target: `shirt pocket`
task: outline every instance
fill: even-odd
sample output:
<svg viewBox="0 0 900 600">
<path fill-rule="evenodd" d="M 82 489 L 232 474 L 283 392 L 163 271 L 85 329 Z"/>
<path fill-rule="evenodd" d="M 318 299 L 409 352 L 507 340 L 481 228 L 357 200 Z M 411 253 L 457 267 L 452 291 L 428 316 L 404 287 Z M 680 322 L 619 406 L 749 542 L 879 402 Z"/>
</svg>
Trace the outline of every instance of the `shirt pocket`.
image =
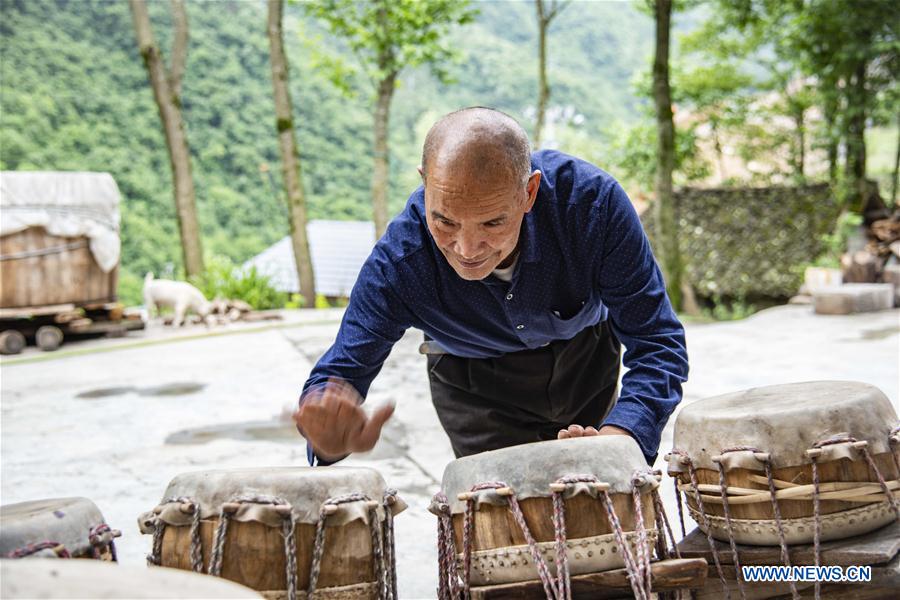
<svg viewBox="0 0 900 600">
<path fill-rule="evenodd" d="M 557 339 L 571 339 L 586 327 L 595 324 L 599 317 L 599 307 L 589 299 L 580 303 L 580 306 L 551 310 L 547 316 L 552 334 Z"/>
</svg>

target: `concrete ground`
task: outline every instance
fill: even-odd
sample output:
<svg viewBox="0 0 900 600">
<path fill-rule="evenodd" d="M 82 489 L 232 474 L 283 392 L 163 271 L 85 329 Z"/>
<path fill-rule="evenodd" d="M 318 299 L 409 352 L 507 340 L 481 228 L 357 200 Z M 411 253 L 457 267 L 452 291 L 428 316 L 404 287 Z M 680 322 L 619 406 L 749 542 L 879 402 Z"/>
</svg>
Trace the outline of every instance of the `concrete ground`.
<svg viewBox="0 0 900 600">
<path fill-rule="evenodd" d="M 175 333 L 157 328 L 119 340 L 99 340 L 65 346 L 55 354 L 28 353 L 0 361 L 0 476 L 0 503 L 5 504 L 46 497 L 85 496 L 95 500 L 111 525 L 124 531 L 117 543 L 121 563 L 142 564 L 151 540 L 137 531 L 136 516 L 156 505 L 175 474 L 202 469 L 306 464 L 304 444 L 285 420 L 315 359 L 329 346 L 336 332 L 339 311 L 287 312 L 285 321 L 210 330 L 200 327 Z M 685 387 L 685 404 L 705 397 L 761 385 L 810 380 L 858 380 L 879 386 L 896 406 L 900 397 L 900 310 L 847 316 L 815 316 L 809 306 L 784 306 L 763 311 L 743 321 L 686 325 L 692 377 Z M 345 464 L 375 467 L 411 506 L 396 520 L 399 588 L 402 598 L 433 598 L 436 584 L 435 518 L 425 510 L 453 453 L 430 404 L 424 358 L 416 353 L 421 334 L 410 331 L 396 347 L 371 390 L 369 405 L 393 400 L 398 408 L 378 446 L 370 454 L 351 457 Z M 672 448 L 672 420 L 663 434 L 662 451 Z M 663 486 L 670 514 L 675 515 L 670 481 Z"/>
</svg>

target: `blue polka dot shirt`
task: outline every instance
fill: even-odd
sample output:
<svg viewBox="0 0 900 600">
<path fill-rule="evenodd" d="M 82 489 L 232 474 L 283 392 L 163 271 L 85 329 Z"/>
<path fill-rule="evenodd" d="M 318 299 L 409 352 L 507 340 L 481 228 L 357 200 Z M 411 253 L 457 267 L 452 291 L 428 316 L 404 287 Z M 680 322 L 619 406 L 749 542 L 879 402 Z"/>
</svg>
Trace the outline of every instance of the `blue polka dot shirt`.
<svg viewBox="0 0 900 600">
<path fill-rule="evenodd" d="M 374 248 L 358 276 L 335 343 L 318 361 L 305 385 L 304 393 L 331 378 L 347 380 L 364 397 L 392 348 L 409 326 L 422 330 L 449 354 L 480 359 L 542 346 L 551 341 L 572 338 L 583 329 L 606 319 L 625 349 L 623 360 L 625 368 L 619 399 L 603 424 L 621 427 L 632 434 L 649 460 L 656 454 L 664 425 L 682 397 L 681 384 L 687 379 L 688 363 L 684 331 L 666 295 L 664 282 L 634 208 L 620 185 L 602 169 L 563 153 L 545 150 L 532 154 L 532 166 L 543 173 L 534 209 L 525 215 L 520 236 L 520 256 L 509 284 L 492 276 L 480 281 L 466 281 L 456 274 L 433 241 L 426 224 L 423 187 L 416 190 Z M 309 448 L 310 463 L 315 465 L 315 456 Z"/>
</svg>

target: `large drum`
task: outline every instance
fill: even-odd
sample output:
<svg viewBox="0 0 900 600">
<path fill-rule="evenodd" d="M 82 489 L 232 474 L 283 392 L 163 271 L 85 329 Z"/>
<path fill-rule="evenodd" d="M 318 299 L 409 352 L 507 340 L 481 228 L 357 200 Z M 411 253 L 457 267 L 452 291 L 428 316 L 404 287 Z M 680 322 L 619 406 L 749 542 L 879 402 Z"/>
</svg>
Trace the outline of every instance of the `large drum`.
<svg viewBox="0 0 900 600">
<path fill-rule="evenodd" d="M 231 582 L 177 570 L 161 568 L 132 567 L 88 561 L 58 561 L 36 560 L 21 561 L 1 560 L 0 565 L 0 597 L 10 600 L 59 599 L 86 598 L 110 600 L 117 599 L 237 599 L 262 598 L 259 594 L 250 589 Z"/>
<path fill-rule="evenodd" d="M 262 592 L 266 598 L 295 598 L 301 589 L 318 598 L 392 598 L 397 595 L 393 546 L 393 516 L 406 507 L 375 470 L 359 468 L 319 467 L 315 468 L 275 468 L 205 471 L 179 475 L 169 484 L 162 503 L 138 519 L 143 533 L 153 533 L 153 549 L 148 559 L 151 564 L 193 570 L 227 578 Z"/>
<path fill-rule="evenodd" d="M 435 496 L 431 509 L 439 518 L 440 596 L 454 596 L 455 588 L 541 579 L 549 598 L 569 586 L 569 576 L 625 567 L 637 572 L 631 583 L 649 588 L 649 560 L 663 514 L 656 491 L 660 474 L 650 472 L 638 445 L 628 436 L 597 436 L 521 445 L 461 458 L 450 464 L 443 475 L 442 492 Z"/>
<path fill-rule="evenodd" d="M 122 533 L 109 527 L 97 506 L 87 498 L 73 497 L 71 498 L 45 499 L 0 506 L 0 556 L 8 558 L 21 558 L 29 556 L 72 558 L 89 558 L 116 561 L 114 540 Z"/>
<path fill-rule="evenodd" d="M 874 386 L 853 382 L 825 381 L 769 386 L 715 397 L 687 405 L 676 418 L 673 452 L 667 456 L 669 474 L 677 478 L 677 488 L 686 495 L 688 509 L 703 531 L 717 539 L 752 545 L 775 545 L 802 544 L 844 538 L 869 532 L 893 521 L 898 515 L 900 465 L 892 451 L 890 437 L 896 435 L 897 414 L 886 396 Z"/>
</svg>

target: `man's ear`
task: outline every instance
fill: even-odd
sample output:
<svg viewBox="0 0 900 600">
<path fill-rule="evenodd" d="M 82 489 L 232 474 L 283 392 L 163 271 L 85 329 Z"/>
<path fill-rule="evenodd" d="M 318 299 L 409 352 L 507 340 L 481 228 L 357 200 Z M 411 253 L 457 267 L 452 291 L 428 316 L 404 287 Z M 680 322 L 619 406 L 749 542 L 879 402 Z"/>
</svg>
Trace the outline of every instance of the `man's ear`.
<svg viewBox="0 0 900 600">
<path fill-rule="evenodd" d="M 420 164 L 417 168 L 418 174 L 419 172 L 421 179 L 422 177 L 423 185 L 425 182 L 425 173 L 422 166 Z"/>
<path fill-rule="evenodd" d="M 530 176 L 526 185 L 527 198 L 526 200 L 525 213 L 530 212 L 536 200 L 540 186 L 540 182 L 542 174 L 540 170 L 535 170 Z"/>
</svg>

